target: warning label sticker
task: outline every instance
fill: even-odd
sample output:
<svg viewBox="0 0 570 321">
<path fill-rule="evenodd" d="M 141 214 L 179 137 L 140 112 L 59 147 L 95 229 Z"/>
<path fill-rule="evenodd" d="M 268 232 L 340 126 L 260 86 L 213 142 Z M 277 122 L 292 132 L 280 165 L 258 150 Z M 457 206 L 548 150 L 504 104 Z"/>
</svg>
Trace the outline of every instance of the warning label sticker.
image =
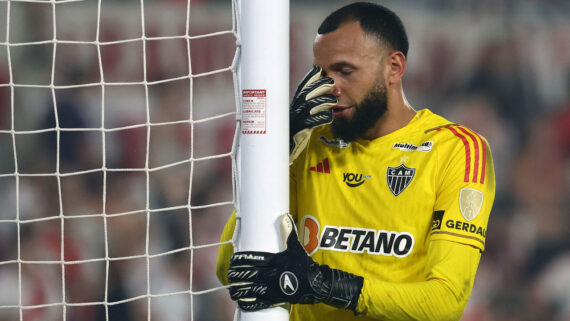
<svg viewBox="0 0 570 321">
<path fill-rule="evenodd" d="M 266 134 L 266 89 L 244 89 L 242 92 L 242 134 Z"/>
</svg>

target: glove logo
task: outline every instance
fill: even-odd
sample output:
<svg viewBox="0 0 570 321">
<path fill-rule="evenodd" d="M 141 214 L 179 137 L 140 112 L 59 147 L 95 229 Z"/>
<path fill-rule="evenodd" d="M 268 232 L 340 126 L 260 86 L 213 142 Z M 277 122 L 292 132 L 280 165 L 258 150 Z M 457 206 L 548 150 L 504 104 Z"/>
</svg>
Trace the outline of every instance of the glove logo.
<svg viewBox="0 0 570 321">
<path fill-rule="evenodd" d="M 279 284 L 282 292 L 286 295 L 292 295 L 296 293 L 298 289 L 298 285 L 299 283 L 297 277 L 293 273 L 289 271 L 286 271 L 281 274 L 279 281 Z"/>
</svg>

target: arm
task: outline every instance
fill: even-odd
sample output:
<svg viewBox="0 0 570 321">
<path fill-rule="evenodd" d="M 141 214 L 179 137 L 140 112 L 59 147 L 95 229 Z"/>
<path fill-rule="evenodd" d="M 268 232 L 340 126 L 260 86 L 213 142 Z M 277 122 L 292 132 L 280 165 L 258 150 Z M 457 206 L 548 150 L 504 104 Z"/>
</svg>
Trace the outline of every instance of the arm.
<svg viewBox="0 0 570 321">
<path fill-rule="evenodd" d="M 304 251 L 297 239 L 296 232 L 290 231 L 282 234 L 287 236 L 287 250 L 277 254 L 261 252 L 240 252 L 233 256 L 229 271 L 232 299 L 236 300 L 242 309 L 254 311 L 285 302 L 311 304 L 322 302 L 338 308 L 349 309 L 371 318 L 382 320 L 459 320 L 470 295 L 481 254 L 479 249 L 463 244 L 444 240 L 432 241 L 428 251 L 428 259 L 425 271 L 425 281 L 410 283 L 396 283 L 364 278 L 314 262 Z M 285 271 L 294 274 L 299 283 L 295 287 L 295 294 L 288 293 L 279 279 Z"/>
<path fill-rule="evenodd" d="M 423 281 L 415 283 L 394 283 L 377 280 L 365 280 L 363 290 L 356 310 L 374 318 L 384 318 L 392 320 L 418 319 L 423 320 L 456 320 L 460 318 L 470 295 L 481 254 L 484 248 L 487 224 L 494 199 L 495 189 L 494 169 L 491 152 L 485 139 L 470 129 L 453 125 L 442 129 L 438 143 L 439 163 L 437 182 L 437 197 L 434 207 L 434 216 Z"/>
<path fill-rule="evenodd" d="M 356 311 L 369 317 L 390 320 L 458 320 L 461 316 L 467 303 L 474 282 L 475 274 L 481 255 L 480 250 L 468 245 L 443 240 L 431 242 L 428 252 L 428 257 L 425 275 L 425 281 L 413 283 L 397 283 L 375 280 L 365 279 L 363 288 L 358 303 Z"/>
</svg>

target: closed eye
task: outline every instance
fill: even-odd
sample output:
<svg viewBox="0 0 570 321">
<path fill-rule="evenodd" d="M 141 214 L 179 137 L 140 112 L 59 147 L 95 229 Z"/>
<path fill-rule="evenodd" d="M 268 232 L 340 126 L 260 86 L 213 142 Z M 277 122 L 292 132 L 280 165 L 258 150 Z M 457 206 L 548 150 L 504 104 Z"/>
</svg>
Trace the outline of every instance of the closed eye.
<svg viewBox="0 0 570 321">
<path fill-rule="evenodd" d="M 358 70 L 357 66 L 351 63 L 344 61 L 340 61 L 329 65 L 326 72 L 324 67 L 322 73 L 323 77 L 330 77 L 331 74 L 338 74 L 345 77 L 351 75 L 354 71 Z"/>
<path fill-rule="evenodd" d="M 343 76 L 347 76 L 349 75 L 356 70 L 357 70 L 357 67 L 351 63 L 350 63 L 343 61 L 331 65 L 330 67 L 330 71 L 333 71 Z"/>
</svg>

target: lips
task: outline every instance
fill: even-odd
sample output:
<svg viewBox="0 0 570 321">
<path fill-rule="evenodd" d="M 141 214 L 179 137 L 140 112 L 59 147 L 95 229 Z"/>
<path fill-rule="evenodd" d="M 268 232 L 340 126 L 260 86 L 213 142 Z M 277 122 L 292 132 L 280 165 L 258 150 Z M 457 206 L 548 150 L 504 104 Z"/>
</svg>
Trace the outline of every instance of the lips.
<svg viewBox="0 0 570 321">
<path fill-rule="evenodd" d="M 333 108 L 332 106 L 333 116 L 334 117 L 341 117 L 346 116 L 351 108 L 352 107 L 342 106 L 334 106 Z"/>
</svg>

